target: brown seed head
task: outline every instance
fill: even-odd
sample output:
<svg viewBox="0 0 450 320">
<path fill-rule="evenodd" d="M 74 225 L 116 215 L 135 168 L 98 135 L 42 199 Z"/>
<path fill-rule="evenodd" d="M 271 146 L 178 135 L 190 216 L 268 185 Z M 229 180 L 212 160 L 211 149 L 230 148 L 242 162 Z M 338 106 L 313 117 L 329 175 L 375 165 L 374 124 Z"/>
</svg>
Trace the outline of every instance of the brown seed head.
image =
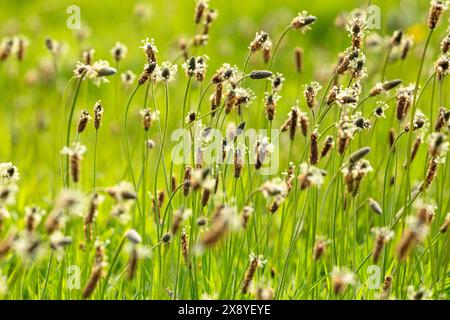
<svg viewBox="0 0 450 320">
<path fill-rule="evenodd" d="M 317 261 L 322 257 L 326 249 L 327 241 L 323 239 L 318 239 L 314 247 L 313 256 L 314 260 Z"/>
<path fill-rule="evenodd" d="M 204 0 L 199 0 L 196 5 L 195 10 L 194 20 L 195 24 L 199 24 L 205 12 L 208 7 L 208 2 Z"/>
<path fill-rule="evenodd" d="M 443 40 L 442 39 L 441 46 L 441 50 L 442 54 L 445 54 L 449 52 L 450 48 L 450 34 L 449 32 Z"/>
<path fill-rule="evenodd" d="M 185 169 L 183 180 L 183 195 L 186 197 L 189 193 L 191 185 L 192 169 L 192 167 L 188 165 L 187 165 Z"/>
<path fill-rule="evenodd" d="M 390 42 L 391 46 L 396 46 L 400 45 L 403 36 L 403 32 L 400 30 L 396 30 L 395 32 L 394 30 L 393 36 L 391 38 Z"/>
<path fill-rule="evenodd" d="M 94 126 L 97 131 L 101 125 L 104 111 L 101 101 L 99 99 L 94 106 Z"/>
<path fill-rule="evenodd" d="M 385 278 L 380 295 L 380 299 L 383 300 L 384 300 L 388 299 L 390 294 L 392 285 L 392 281 L 393 279 L 391 275 L 387 275 Z"/>
<path fill-rule="evenodd" d="M 79 134 L 83 132 L 85 129 L 90 118 L 91 118 L 89 112 L 86 110 L 82 110 L 79 120 L 77 128 L 77 131 Z"/>
<path fill-rule="evenodd" d="M 310 163 L 311 165 L 315 165 L 317 164 L 319 160 L 318 143 L 318 134 L 317 130 L 315 130 L 311 133 L 310 140 Z"/>
<path fill-rule="evenodd" d="M 268 78 L 272 76 L 272 72 L 267 70 L 255 70 L 250 73 L 250 78 L 255 80 L 264 79 Z"/>
<path fill-rule="evenodd" d="M 156 67 L 156 63 L 154 62 L 150 62 L 150 63 L 145 65 L 144 68 L 144 69 L 140 76 L 138 80 L 138 84 L 141 85 L 145 84 L 149 79 Z"/>
<path fill-rule="evenodd" d="M 327 136 L 323 144 L 320 155 L 320 159 L 321 159 L 327 156 L 331 149 L 332 149 L 334 145 L 334 141 L 332 136 Z"/>
<path fill-rule="evenodd" d="M 429 10 L 428 21 L 428 25 L 430 29 L 435 29 L 438 22 L 439 22 L 440 18 L 445 10 L 447 9 L 447 5 L 445 1 L 439 0 L 431 0 L 431 5 Z"/>
<path fill-rule="evenodd" d="M 0 62 L 2 62 L 6 60 L 11 54 L 14 42 L 12 38 L 7 40 L 6 40 L 4 44 L 0 53 Z"/>
<path fill-rule="evenodd" d="M 304 64 L 303 62 L 304 52 L 303 48 L 297 47 L 296 47 L 294 51 L 295 63 L 296 70 L 298 74 L 302 73 Z"/>
</svg>

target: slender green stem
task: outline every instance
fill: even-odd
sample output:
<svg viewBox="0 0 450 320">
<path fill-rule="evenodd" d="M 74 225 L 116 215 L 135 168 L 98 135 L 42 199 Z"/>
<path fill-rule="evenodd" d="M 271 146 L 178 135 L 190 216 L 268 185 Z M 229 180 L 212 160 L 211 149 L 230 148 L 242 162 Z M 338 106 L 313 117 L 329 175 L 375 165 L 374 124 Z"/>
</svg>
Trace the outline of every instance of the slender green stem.
<svg viewBox="0 0 450 320">
<path fill-rule="evenodd" d="M 128 160 L 128 166 L 130 170 L 130 173 L 135 190 L 136 188 L 136 181 L 133 169 L 131 154 L 129 143 L 128 134 L 128 126 L 127 122 L 129 110 L 129 108 L 134 97 L 140 87 L 138 84 L 134 90 L 131 95 L 125 109 L 124 120 L 124 130 L 125 144 Z"/>
<path fill-rule="evenodd" d="M 93 189 L 95 189 L 96 185 L 96 170 L 97 154 L 98 136 L 98 129 L 96 129 L 95 135 L 94 148 L 93 173 Z"/>
<path fill-rule="evenodd" d="M 213 82 L 209 82 L 205 89 L 202 92 L 200 96 L 200 97 L 197 108 L 197 114 L 199 113 L 201 109 L 201 105 L 206 94 L 208 90 L 213 84 Z"/>
<path fill-rule="evenodd" d="M 105 279 L 103 287 L 101 293 L 101 299 L 103 299 L 105 292 L 109 282 L 109 280 L 112 274 L 113 270 L 114 267 L 122 249 L 124 245 L 127 238 L 125 237 L 123 237 L 117 248 L 113 255 L 113 257 L 111 261 L 110 266 L 105 277 Z"/>
<path fill-rule="evenodd" d="M 290 23 L 283 31 L 274 48 L 271 59 L 269 63 L 269 70 L 272 70 L 273 65 L 275 61 L 279 48 L 280 45 L 285 36 L 287 35 L 288 31 L 292 29 L 292 27 Z"/>
<path fill-rule="evenodd" d="M 46 276 L 44 281 L 44 285 L 41 296 L 41 300 L 43 300 L 45 297 L 45 295 L 47 287 L 49 276 L 51 270 L 53 259 L 54 252 L 52 249 L 50 256 L 47 268 Z"/>
<path fill-rule="evenodd" d="M 128 166 L 132 180 L 133 186 L 135 191 L 138 192 L 137 190 L 137 186 L 136 179 L 134 173 L 133 165 L 130 148 L 128 134 L 128 126 L 127 122 L 129 110 L 132 101 L 135 95 L 140 87 L 140 85 L 137 85 L 130 97 L 126 107 L 125 109 L 124 120 L 124 128 L 125 146 L 128 162 Z M 138 211 L 141 215 L 141 210 L 139 201 L 139 197 L 137 197 L 136 201 L 136 205 L 138 209 Z M 134 221 L 135 216 L 133 213 L 133 223 Z"/>
<path fill-rule="evenodd" d="M 434 110 L 434 97 L 436 81 L 436 73 L 434 73 L 433 80 L 432 88 L 432 92 L 430 104 L 430 132 L 432 131 L 432 127 L 434 124 L 433 118 Z"/>
<path fill-rule="evenodd" d="M 63 125 L 66 114 L 66 110 L 65 105 L 67 94 L 69 90 L 71 85 L 76 78 L 72 77 L 67 84 L 62 97 L 62 101 L 60 111 L 60 142 L 59 151 L 61 151 L 63 147 Z M 60 157 L 60 166 L 61 180 L 62 186 L 64 186 L 64 182 L 65 176 L 63 170 L 63 157 Z"/>
<path fill-rule="evenodd" d="M 69 116 L 67 124 L 66 141 L 66 146 L 70 146 L 71 127 L 74 111 L 78 97 L 82 81 L 83 81 L 84 76 L 81 76 L 78 80 L 78 81 L 74 95 L 70 109 Z M 66 159 L 66 176 L 65 187 L 69 187 L 70 182 L 69 175 L 69 157 L 67 154 Z"/>
<path fill-rule="evenodd" d="M 430 29 L 423 51 L 418 72 L 414 92 L 413 101 L 410 119 L 410 123 L 409 127 L 413 129 L 414 117 L 417 106 L 417 94 L 421 77 L 423 67 L 427 50 L 433 33 L 434 29 Z M 408 151 L 412 149 L 411 148 L 413 135 L 413 130 L 409 130 L 408 141 L 406 150 L 408 150 L 407 155 L 407 179 L 406 188 L 404 200 L 405 207 L 410 193 L 411 183 L 411 170 L 409 170 L 411 162 L 411 153 Z"/>
<path fill-rule="evenodd" d="M 146 215 L 147 211 L 146 208 L 146 204 L 147 194 L 146 196 L 147 188 L 147 168 L 148 150 L 149 150 L 147 146 L 148 135 L 148 131 L 144 129 L 143 140 L 143 147 L 142 170 L 142 174 L 141 172 L 142 178 L 142 200 L 141 198 L 142 204 L 141 222 L 142 230 L 142 234 L 143 234 L 146 241 L 147 241 L 146 230 Z"/>
<path fill-rule="evenodd" d="M 158 158 L 156 168 L 156 172 L 155 177 L 158 177 L 159 169 L 162 158 L 162 156 L 164 151 L 167 129 L 168 125 L 169 111 L 169 95 L 168 86 L 167 82 L 164 82 L 165 96 L 165 116 L 163 132 L 162 138 L 159 155 Z M 155 204 L 155 222 L 157 227 L 157 231 L 158 237 L 159 239 L 161 237 L 160 230 L 159 225 L 160 227 L 159 214 L 159 206 Z M 157 203 L 157 192 L 158 194 L 157 187 L 157 179 L 155 179 L 154 187 L 154 191 L 155 203 Z"/>
<path fill-rule="evenodd" d="M 389 45 L 389 47 L 384 61 L 381 76 L 381 82 L 384 82 L 387 66 L 389 62 L 390 57 L 392 50 L 392 45 Z"/>
<path fill-rule="evenodd" d="M 189 92 L 191 80 L 192 77 L 189 77 L 187 83 L 183 100 L 183 110 L 181 119 L 181 123 L 183 126 L 184 122 L 184 118 L 182 118 L 186 116 L 186 107 L 187 97 Z"/>
</svg>

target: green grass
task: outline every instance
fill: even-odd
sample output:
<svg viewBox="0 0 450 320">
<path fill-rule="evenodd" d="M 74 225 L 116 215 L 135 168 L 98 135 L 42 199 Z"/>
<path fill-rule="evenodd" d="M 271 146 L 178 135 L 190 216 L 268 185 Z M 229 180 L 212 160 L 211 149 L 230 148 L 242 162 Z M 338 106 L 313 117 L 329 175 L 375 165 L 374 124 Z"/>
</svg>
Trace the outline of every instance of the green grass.
<svg viewBox="0 0 450 320">
<path fill-rule="evenodd" d="M 367 1 L 300 2 L 292 0 L 278 1 L 211 1 L 210 6 L 218 10 L 218 17 L 211 26 L 209 43 L 205 46 L 190 49 L 190 55 L 209 55 L 206 77 L 202 84 L 184 75 L 178 42 L 179 37 L 189 38 L 202 29 L 193 23 L 195 1 L 100 2 L 48 0 L 3 3 L 0 13 L 0 37 L 24 34 L 30 43 L 22 63 L 12 56 L 0 64 L 0 162 L 12 162 L 21 173 L 15 203 L 1 204 L 11 215 L 0 222 L 0 249 L 11 234 L 18 234 L 14 248 L 0 258 L 0 299 L 80 299 L 95 266 L 95 238 L 104 243 L 107 263 L 100 281 L 90 297 L 94 299 L 199 299 L 203 297 L 230 299 L 256 299 L 256 288 L 272 288 L 275 299 L 378 299 L 385 276 L 393 276 L 391 298 L 408 299 L 408 287 L 427 290 L 433 299 L 448 299 L 450 287 L 449 258 L 449 232 L 441 234 L 439 230 L 450 210 L 448 159 L 439 165 L 437 174 L 428 189 L 413 196 L 411 190 L 425 179 L 431 157 L 427 139 L 433 130 L 440 106 L 449 107 L 448 79 L 434 80 L 434 63 L 441 55 L 439 46 L 448 26 L 448 12 L 444 14 L 424 51 L 429 30 L 426 23 L 429 3 L 412 1 L 371 1 L 381 9 L 381 29 L 375 31 L 388 39 L 397 28 L 416 38 L 410 53 L 405 61 L 389 59 L 387 45 L 375 51 L 364 46 L 368 77 L 362 80 L 358 109 L 371 123 L 371 127 L 355 134 L 342 156 L 335 148 L 316 165 L 327 172 L 322 186 L 302 189 L 298 179 L 300 164 L 310 162 L 310 135 L 316 124 L 319 134 L 319 152 L 326 135 L 337 137 L 338 131 L 334 125 L 342 113 L 341 107 L 334 105 L 327 109 L 324 102 L 338 55 L 351 45 L 346 30 L 334 26 L 337 14 L 367 7 Z M 305 139 L 299 129 L 292 143 L 287 132 L 281 134 L 273 156 L 279 156 L 279 168 L 269 176 L 260 174 L 244 155 L 245 164 L 238 179 L 233 178 L 234 165 L 203 165 L 219 173 L 218 193 L 201 207 L 202 190 L 192 191 L 185 198 L 182 185 L 184 166 L 171 161 L 172 151 L 177 143 L 172 136 L 176 129 L 186 128 L 188 136 L 193 134 L 195 125 L 185 125 L 186 110 L 197 111 L 204 125 L 225 129 L 229 123 L 246 121 L 246 129 L 279 129 L 296 100 L 309 119 L 309 131 Z M 274 46 L 295 15 L 302 9 L 317 17 L 310 31 L 289 30 L 281 42 L 271 69 L 284 75 L 285 79 L 273 122 L 266 121 L 263 101 L 266 81 L 246 78 L 240 85 L 251 88 L 257 97 L 239 116 L 235 110 L 226 116 L 219 109 L 220 121 L 211 121 L 209 97 L 215 86 L 208 86 L 216 70 L 225 62 L 243 69 L 249 54 L 248 46 L 258 31 L 269 32 Z M 45 224 L 57 205 L 55 200 L 62 189 L 70 183 L 70 188 L 83 192 L 84 199 L 80 217 L 71 218 L 60 231 L 72 239 L 72 244 L 51 253 Z M 179 66 L 174 82 L 124 87 L 120 80 L 120 73 L 130 69 L 139 77 L 146 59 L 139 46 L 145 37 L 154 38 L 158 50 L 156 62 L 171 61 Z M 200 252 L 199 244 L 217 225 L 216 209 L 222 203 L 241 211 L 247 203 L 254 208 L 246 229 L 228 230 L 215 245 Z M 368 92 L 381 79 L 384 61 L 388 61 L 384 79 L 401 79 L 403 87 L 418 81 L 423 90 L 418 91 L 403 123 L 396 120 L 396 89 L 369 99 Z M 408 230 L 407 216 L 416 216 L 420 202 L 435 205 L 434 217 L 426 237 L 411 250 L 404 261 L 399 261 L 396 249 Z M 95 48 L 94 60 L 107 59 L 119 72 L 98 88 L 90 82 L 73 79 L 73 69 L 83 50 Z M 374 169 L 363 178 L 356 196 L 349 196 L 341 169 L 349 163 L 349 155 L 367 145 L 372 149 L 365 157 Z M 262 184 L 287 172 L 290 160 L 295 164 L 293 187 L 274 214 L 268 208 L 273 198 L 256 191 Z M 130 202 L 129 221 L 123 221 L 111 214 L 116 202 L 105 191 L 121 181 L 128 181 L 134 185 L 138 200 Z M 22 255 L 21 244 L 27 243 L 25 208 L 36 204 L 47 211 L 33 233 L 41 241 L 37 257 Z M 71 143 L 76 139 L 88 148 L 81 162 L 80 183 L 72 182 L 60 149 L 67 144 L 68 129 Z M 410 148 L 417 134 L 411 131 L 400 134 L 419 108 L 432 122 L 409 169 L 405 170 L 403 164 L 410 162 Z M 88 24 L 92 35 L 79 42 L 73 32 L 66 27 L 66 8 L 73 3 L 80 7 L 83 24 Z M 87 109 L 92 115 L 94 105 L 99 99 L 105 109 L 101 127 L 97 133 L 91 120 L 77 139 L 76 126 L 81 109 Z M 93 229 L 93 241 L 86 242 L 83 224 L 94 187 L 106 199 L 99 206 Z M 145 259 L 139 259 L 135 277 L 130 281 L 126 275 L 133 246 L 124 234 L 133 227 L 143 238 L 137 249 L 144 252 Z M 392 230 L 395 236 L 385 245 L 378 263 L 371 262 L 375 239 L 370 229 L 384 226 Z M 335 266 L 346 268 L 356 275 L 356 283 L 339 294 L 334 293 L 332 271 Z M 45 74 L 55 66 L 45 46 L 46 36 L 64 43 L 64 53 L 56 60 L 57 76 Z M 303 96 L 304 85 L 318 80 L 322 87 L 317 98 L 320 105 L 309 111 Z M 178 209 L 183 207 L 193 212 L 167 244 L 160 241 L 170 230 Z M 242 294 L 241 289 L 251 263 L 249 255 L 263 255 L 265 263 L 256 269 L 248 294 Z M 145 132 L 139 111 L 145 107 L 160 112 L 158 120 Z M 109 52 L 118 40 L 128 47 L 128 55 L 116 66 Z M 271 68 L 263 60 L 261 51 L 250 56 L 246 72 Z M 295 71 L 294 50 L 297 45 L 304 49 L 304 67 L 301 75 Z M 385 101 L 388 105 L 385 118 L 376 120 L 372 115 L 377 101 Z M 326 249 L 320 260 L 313 260 L 314 248 L 321 238 L 325 241 Z M 189 244 L 188 263 L 183 258 L 181 232 L 185 227 Z M 160 190 L 166 191 L 162 208 L 154 210 L 153 196 Z M 150 14 L 145 20 L 133 14 L 137 5 L 146 5 Z M 367 204 L 370 197 L 381 205 L 383 213 L 377 216 Z M 389 145 L 389 128 L 393 129 L 398 137 L 394 148 Z M 338 79 L 344 87 L 351 82 L 348 74 Z M 148 139 L 156 141 L 153 150 L 143 147 Z M 178 188 L 171 190 L 171 173 L 176 177 Z M 196 224 L 199 217 L 206 217 L 206 226 Z M 8 288 L 2 296 L 2 275 Z M 73 118 L 68 128 L 69 114 L 73 105 Z M 441 130 L 448 141 L 448 128 Z M 187 154 L 187 164 L 195 165 Z"/>
</svg>

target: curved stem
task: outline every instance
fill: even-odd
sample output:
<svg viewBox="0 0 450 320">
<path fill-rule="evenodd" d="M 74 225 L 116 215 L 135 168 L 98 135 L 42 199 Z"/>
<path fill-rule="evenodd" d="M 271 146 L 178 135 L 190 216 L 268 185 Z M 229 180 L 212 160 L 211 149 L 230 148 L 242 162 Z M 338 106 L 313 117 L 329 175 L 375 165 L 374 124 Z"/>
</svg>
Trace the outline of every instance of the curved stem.
<svg viewBox="0 0 450 320">
<path fill-rule="evenodd" d="M 222 110 L 224 107 L 225 106 L 220 106 L 222 107 L 217 108 L 214 110 L 209 111 L 201 116 L 197 118 L 196 117 L 196 121 L 193 121 L 189 123 L 184 126 L 184 129 L 188 129 L 189 128 L 197 121 L 202 119 L 215 112 Z"/>
<path fill-rule="evenodd" d="M 125 110 L 124 121 L 124 127 L 125 145 L 128 159 L 128 163 L 134 187 L 136 190 L 136 182 L 133 170 L 130 147 L 129 145 L 128 132 L 127 120 L 128 116 L 129 108 L 133 99 L 133 98 L 140 87 L 138 84 L 134 90 L 131 95 L 128 102 Z"/>
<path fill-rule="evenodd" d="M 142 204 L 141 222 L 142 226 L 142 233 L 145 237 L 145 240 L 147 240 L 146 231 L 146 200 L 147 172 L 147 166 L 148 152 L 148 148 L 146 144 L 146 142 L 148 139 L 148 131 L 144 129 L 143 141 L 144 139 L 143 143 L 142 174 L 142 200 L 141 198 Z"/>
<path fill-rule="evenodd" d="M 95 133 L 94 151 L 93 170 L 93 189 L 95 189 L 96 185 L 96 170 L 97 152 L 98 134 L 98 128 Z"/>
<path fill-rule="evenodd" d="M 47 268 L 46 276 L 45 278 L 44 285 L 41 296 L 41 300 L 44 299 L 48 282 L 50 272 L 52 265 L 54 252 L 52 249 L 51 253 Z"/>
<path fill-rule="evenodd" d="M 327 87 L 324 92 L 321 100 L 320 103 L 318 111 L 319 115 L 323 106 L 323 104 L 325 101 L 327 94 L 335 80 L 337 76 L 337 74 L 338 73 L 334 72 L 332 77 L 328 83 Z"/>
<path fill-rule="evenodd" d="M 425 45 L 422 55 L 420 64 L 415 85 L 412 109 L 411 112 L 410 128 L 413 128 L 414 120 L 414 115 L 416 111 L 417 105 L 417 94 L 420 80 L 424 63 L 425 57 L 434 29 L 430 29 Z M 410 175 L 411 171 L 409 170 L 411 162 L 411 152 L 408 151 L 411 150 L 413 131 L 415 130 L 410 130 L 408 136 L 407 151 L 408 149 L 407 156 L 407 177 L 406 190 L 404 200 L 404 204 L 406 207 L 408 197 L 410 192 L 409 193 L 411 182 L 411 177 Z"/>
<path fill-rule="evenodd" d="M 384 82 L 385 76 L 386 71 L 390 56 L 392 49 L 392 45 L 389 45 L 389 48 L 385 58 L 382 70 L 381 77 L 381 82 Z"/>
<path fill-rule="evenodd" d="M 167 214 L 173 199 L 175 195 L 178 191 L 179 190 L 183 187 L 185 183 L 183 182 L 184 183 L 180 183 L 174 191 L 172 192 L 168 201 L 168 203 L 165 209 L 162 222 L 162 226 L 164 226 Z"/>
<path fill-rule="evenodd" d="M 327 109 L 324 110 L 323 113 L 319 115 L 316 125 L 319 125 L 325 116 L 329 111 L 331 108 L 335 103 L 334 102 L 330 104 L 327 108 Z"/>
<path fill-rule="evenodd" d="M 165 162 L 165 156 L 163 152 L 162 157 L 163 171 L 164 177 L 164 181 L 166 185 L 166 189 L 169 194 L 170 192 L 169 182 L 168 180 L 166 167 Z M 151 87 L 152 97 L 155 110 L 158 114 L 159 110 L 157 106 L 156 97 L 154 90 L 154 86 L 152 83 Z M 161 127 L 160 121 L 155 122 L 157 123 L 158 137 L 159 135 L 160 140 L 162 140 L 162 136 Z"/>
<path fill-rule="evenodd" d="M 250 59 L 253 52 L 250 50 L 248 54 L 244 63 L 242 74 L 244 74 L 245 76 L 246 69 L 248 65 Z M 245 79 L 241 79 L 242 81 L 242 86 L 244 85 L 244 81 L 243 80 Z"/>
<path fill-rule="evenodd" d="M 418 104 L 420 100 L 423 95 L 423 93 L 431 81 L 432 81 L 436 74 L 436 72 L 433 72 L 432 74 L 425 83 L 421 89 L 419 94 L 417 98 L 416 104 Z"/>
<path fill-rule="evenodd" d="M 105 278 L 105 282 L 101 292 L 101 299 L 103 299 L 104 295 L 105 292 L 114 267 L 117 260 L 126 240 L 126 237 L 123 237 L 119 245 L 114 253 L 111 263 Z"/>
<path fill-rule="evenodd" d="M 78 81 L 75 93 L 73 98 L 72 103 L 70 110 L 68 122 L 67 126 L 66 139 L 66 146 L 68 146 L 69 148 L 70 142 L 71 124 L 73 117 L 75 107 L 78 97 L 82 81 L 84 77 L 85 76 L 81 76 Z M 67 155 L 66 158 L 66 179 L 65 183 L 66 187 L 69 187 L 69 155 Z"/>
<path fill-rule="evenodd" d="M 157 181 L 158 174 L 165 143 L 168 123 L 169 107 L 169 97 L 168 86 L 167 82 L 164 82 L 165 94 L 165 118 L 162 138 L 160 150 L 157 162 L 156 169 L 154 188 L 155 214 L 155 221 L 157 229 L 157 234 L 159 240 L 160 237 L 160 230 L 159 211 L 159 207 L 157 203 Z"/>
<path fill-rule="evenodd" d="M 434 73 L 432 87 L 432 92 L 430 104 L 430 132 L 432 131 L 432 127 L 434 123 L 433 119 L 434 107 L 434 97 L 436 81 L 436 73 Z"/>
<path fill-rule="evenodd" d="M 209 82 L 207 86 L 203 91 L 200 97 L 197 109 L 197 115 L 200 111 L 202 102 L 208 90 L 213 84 L 212 80 L 211 82 Z"/>
<path fill-rule="evenodd" d="M 386 191 L 387 187 L 386 184 L 388 179 L 387 178 L 388 173 L 390 166 L 391 157 L 394 152 L 395 149 L 398 141 L 402 135 L 406 133 L 405 131 L 402 131 L 395 139 L 390 149 L 387 157 L 387 161 L 384 175 L 383 184 L 383 215 L 385 218 L 386 208 Z"/>
<path fill-rule="evenodd" d="M 128 164 L 131 174 L 133 186 L 135 191 L 138 192 L 137 189 L 136 179 L 134 174 L 132 161 L 130 148 L 129 144 L 128 133 L 127 120 L 128 116 L 129 108 L 133 99 L 133 98 L 140 87 L 140 85 L 137 85 L 130 97 L 125 110 L 124 121 L 124 126 L 125 146 L 128 160 Z M 141 213 L 141 210 L 138 197 L 137 197 L 136 201 L 136 205 L 138 209 L 139 213 Z M 134 217 L 135 215 L 133 213 L 133 224 L 134 222 Z"/>
<path fill-rule="evenodd" d="M 66 113 L 65 103 L 67 94 L 72 83 L 76 78 L 73 76 L 69 81 L 64 90 L 64 92 L 62 98 L 61 108 L 60 115 L 60 144 L 59 151 L 62 150 L 63 146 L 63 126 L 64 120 Z M 64 187 L 64 183 L 63 162 L 63 157 L 60 157 L 60 166 L 61 182 Z"/>
<path fill-rule="evenodd" d="M 281 35 L 274 48 L 273 52 L 272 57 L 269 64 L 269 70 L 271 70 L 273 66 L 278 50 L 282 40 L 283 40 L 289 30 L 291 30 L 291 24 L 289 24 L 283 31 Z"/>
<path fill-rule="evenodd" d="M 189 77 L 187 83 L 184 96 L 183 103 L 183 111 L 181 119 L 183 125 L 184 118 L 182 118 L 186 116 L 186 104 L 188 93 L 189 92 L 191 79 L 193 77 Z"/>
</svg>

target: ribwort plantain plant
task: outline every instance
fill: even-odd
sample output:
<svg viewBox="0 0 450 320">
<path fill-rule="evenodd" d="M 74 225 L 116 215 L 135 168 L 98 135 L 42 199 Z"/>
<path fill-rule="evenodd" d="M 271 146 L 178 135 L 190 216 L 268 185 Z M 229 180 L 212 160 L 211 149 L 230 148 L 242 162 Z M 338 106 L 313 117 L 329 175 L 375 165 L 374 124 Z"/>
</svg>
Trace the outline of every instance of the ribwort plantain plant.
<svg viewBox="0 0 450 320">
<path fill-rule="evenodd" d="M 346 4 L 304 3 L 306 10 L 287 18 L 299 9 L 286 2 L 282 11 L 273 10 L 281 4 L 227 2 L 200 0 L 169 9 L 159 0 L 116 11 L 113 3 L 104 6 L 104 13 L 115 12 L 113 20 L 91 20 L 76 31 L 56 30 L 47 17 L 54 9 L 38 10 L 39 29 L 17 23 L 26 35 L 14 35 L 15 23 L 4 30 L 9 35 L 0 41 L 0 91 L 7 107 L 0 109 L 0 164 L 0 298 L 12 299 L 448 299 L 450 199 L 448 158 L 450 122 L 448 83 L 449 57 L 448 1 L 438 0 L 402 7 L 401 15 L 393 2 L 378 3 L 383 15 L 379 28 L 375 27 L 370 5 L 363 4 L 346 16 L 335 9 Z M 17 4 L 11 3 L 3 11 L 10 15 Z M 26 15 L 29 4 L 23 3 L 21 13 Z M 385 23 L 386 14 L 397 23 Z M 88 3 L 82 10 L 94 8 Z"/>
</svg>

